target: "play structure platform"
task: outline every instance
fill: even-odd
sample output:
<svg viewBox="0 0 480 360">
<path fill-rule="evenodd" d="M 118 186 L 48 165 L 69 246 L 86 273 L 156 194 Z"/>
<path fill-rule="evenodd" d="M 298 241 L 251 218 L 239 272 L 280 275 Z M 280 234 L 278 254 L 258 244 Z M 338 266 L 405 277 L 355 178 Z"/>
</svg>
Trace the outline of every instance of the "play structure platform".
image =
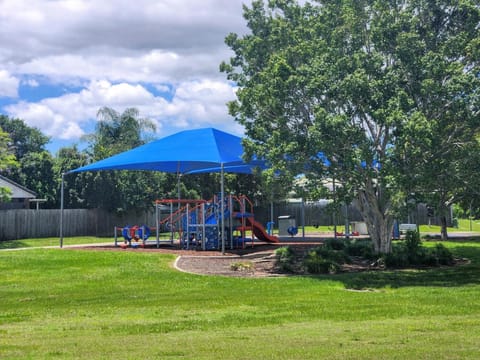
<svg viewBox="0 0 480 360">
<path fill-rule="evenodd" d="M 222 200 L 220 196 L 215 196 L 209 200 L 173 199 L 162 199 L 155 202 L 157 217 L 157 228 L 170 233 L 170 240 L 173 244 L 174 239 L 178 239 L 182 249 L 219 250 L 226 247 L 231 249 L 243 248 L 249 244 L 253 246 L 256 241 L 276 243 L 280 240 L 276 237 L 268 234 L 262 224 L 254 219 L 253 206 L 252 202 L 244 195 L 239 196 L 229 195 Z M 158 209 L 166 206 L 170 209 L 169 213 L 162 217 Z"/>
</svg>

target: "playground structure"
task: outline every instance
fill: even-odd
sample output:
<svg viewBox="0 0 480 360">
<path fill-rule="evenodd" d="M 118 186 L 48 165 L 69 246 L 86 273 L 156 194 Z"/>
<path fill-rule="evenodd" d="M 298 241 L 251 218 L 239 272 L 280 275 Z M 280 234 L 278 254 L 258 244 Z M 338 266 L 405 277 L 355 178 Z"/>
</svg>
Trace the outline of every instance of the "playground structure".
<svg viewBox="0 0 480 360">
<path fill-rule="evenodd" d="M 163 199 L 155 201 L 156 226 L 151 228 L 145 225 L 135 226 L 115 227 L 115 246 L 118 246 L 118 236 L 120 232 L 124 240 L 121 246 L 145 247 L 153 229 L 156 234 L 156 246 L 159 247 L 161 242 L 173 245 L 177 239 L 181 248 L 185 249 L 220 250 L 224 238 L 225 245 L 232 249 L 243 248 L 249 243 L 253 246 L 256 239 L 263 242 L 279 242 L 278 238 L 268 233 L 259 222 L 254 219 L 253 206 L 252 202 L 244 195 L 239 196 L 229 195 L 224 198 L 223 207 L 219 196 L 215 196 L 210 200 L 176 199 Z M 160 233 L 170 233 L 169 240 L 160 240 Z M 166 207 L 170 208 L 168 214 L 162 214 L 161 209 Z M 222 237 L 222 229 L 224 229 L 224 233 Z"/>
</svg>

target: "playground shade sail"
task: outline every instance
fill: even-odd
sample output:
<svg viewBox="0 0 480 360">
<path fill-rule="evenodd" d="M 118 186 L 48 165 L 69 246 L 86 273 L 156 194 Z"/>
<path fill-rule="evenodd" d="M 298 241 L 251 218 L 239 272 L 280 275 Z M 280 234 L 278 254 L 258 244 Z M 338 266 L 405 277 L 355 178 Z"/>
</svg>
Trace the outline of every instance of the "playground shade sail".
<svg viewBox="0 0 480 360">
<path fill-rule="evenodd" d="M 183 174 L 205 172 L 218 172 L 223 168 L 224 172 L 241 173 L 251 173 L 254 167 L 266 168 L 265 162 L 260 160 L 253 160 L 247 163 L 242 160 L 243 153 L 242 138 L 213 128 L 201 128 L 203 129 L 188 130 L 177 133 L 88 165 L 73 170 L 68 173 L 88 171 L 113 170 L 137 170 L 158 171 Z"/>
</svg>

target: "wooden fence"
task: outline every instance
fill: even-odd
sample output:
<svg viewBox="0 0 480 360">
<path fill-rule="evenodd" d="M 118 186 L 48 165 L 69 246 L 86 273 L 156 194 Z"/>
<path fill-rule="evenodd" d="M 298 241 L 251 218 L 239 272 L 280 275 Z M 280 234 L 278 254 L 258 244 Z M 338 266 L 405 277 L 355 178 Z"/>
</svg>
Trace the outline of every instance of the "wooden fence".
<svg viewBox="0 0 480 360">
<path fill-rule="evenodd" d="M 140 213 L 132 212 L 121 215 L 111 213 L 98 209 L 64 209 L 64 230 L 63 235 L 67 237 L 74 236 L 114 236 L 114 226 L 137 225 L 146 225 L 152 227 L 156 224 L 154 211 Z M 58 237 L 60 233 L 60 210 L 48 210 L 44 209 L 36 210 L 14 209 L 16 210 L 0 210 L 0 241 L 27 238 Z M 273 220 L 278 226 L 278 216 L 289 215 L 295 219 L 298 227 L 302 224 L 302 217 L 305 221 L 305 225 L 319 226 L 326 225 L 333 225 L 334 221 L 340 225 L 344 225 L 347 213 L 349 221 L 362 221 L 361 216 L 355 206 L 349 206 L 347 211 L 344 206 L 335 217 L 327 207 L 316 204 L 304 204 L 303 211 L 301 203 L 274 203 L 273 208 Z M 254 216 L 256 220 L 266 225 L 270 221 L 272 208 L 268 205 L 255 208 Z M 421 224 L 427 224 L 429 220 L 426 214 L 426 209 L 424 205 L 420 205 L 414 215 L 408 219 L 404 219 L 400 222 L 411 222 Z M 430 219 L 431 224 L 439 224 L 439 220 L 435 218 Z M 449 224 L 452 219 L 448 218 Z"/>
<path fill-rule="evenodd" d="M 64 225 L 64 236 L 114 236 L 114 226 L 137 225 L 144 225 L 155 226 L 155 213 L 132 213 L 121 215 L 114 214 L 98 209 L 65 209 L 63 221 Z M 32 210 L 19 209 L 15 210 L 0 210 L 0 241 L 17 239 L 30 238 L 55 237 L 60 235 L 60 210 Z"/>
</svg>

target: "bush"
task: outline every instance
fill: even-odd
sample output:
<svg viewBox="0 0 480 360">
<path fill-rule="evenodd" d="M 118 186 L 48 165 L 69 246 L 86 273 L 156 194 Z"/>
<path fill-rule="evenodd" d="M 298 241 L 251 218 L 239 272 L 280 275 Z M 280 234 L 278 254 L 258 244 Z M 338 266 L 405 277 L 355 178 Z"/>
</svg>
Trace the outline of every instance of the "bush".
<svg viewBox="0 0 480 360">
<path fill-rule="evenodd" d="M 415 239 L 410 243 L 407 242 L 394 245 L 390 254 L 383 255 L 383 258 L 387 267 L 402 267 L 423 265 L 430 266 L 449 265 L 453 264 L 454 260 L 453 254 L 443 245 L 439 243 L 435 247 L 431 249 L 415 245 Z"/>
<path fill-rule="evenodd" d="M 405 267 L 409 265 L 410 263 L 408 254 L 406 250 L 405 246 L 399 245 L 394 245 L 392 248 L 392 252 L 388 254 L 384 254 L 382 257 L 386 267 Z"/>
<path fill-rule="evenodd" d="M 347 255 L 354 256 L 358 256 L 363 257 L 370 260 L 375 258 L 373 246 L 371 240 L 363 239 L 355 239 L 346 243 L 345 251 Z"/>
<path fill-rule="evenodd" d="M 432 248 L 431 253 L 436 260 L 437 265 L 452 265 L 454 262 L 454 258 L 452 253 L 443 244 L 439 243 L 437 243 L 433 249 Z"/>
<path fill-rule="evenodd" d="M 314 251 L 310 251 L 304 261 L 304 266 L 307 272 L 311 274 L 332 274 L 336 273 L 340 271 L 341 267 L 338 263 L 330 259 L 326 259 L 321 256 Z"/>
<path fill-rule="evenodd" d="M 295 258 L 294 253 L 291 247 L 285 246 L 287 247 L 283 247 L 276 249 L 275 254 L 277 258 L 277 264 L 282 271 L 292 272 L 293 270 L 294 262 Z"/>
<path fill-rule="evenodd" d="M 344 249 L 346 246 L 345 242 L 343 240 L 339 239 L 331 238 L 332 239 L 327 239 L 325 242 L 325 247 L 334 250 L 344 250 Z"/>
<path fill-rule="evenodd" d="M 418 252 L 421 247 L 421 241 L 419 232 L 415 231 L 407 231 L 405 239 L 405 245 L 409 254 L 415 255 Z"/>
<path fill-rule="evenodd" d="M 349 263 L 350 259 L 348 255 L 346 254 L 344 250 L 336 250 L 330 247 L 326 246 L 319 246 L 311 250 L 314 252 L 319 256 L 325 259 L 328 259 L 333 261 L 337 263 Z"/>
</svg>

